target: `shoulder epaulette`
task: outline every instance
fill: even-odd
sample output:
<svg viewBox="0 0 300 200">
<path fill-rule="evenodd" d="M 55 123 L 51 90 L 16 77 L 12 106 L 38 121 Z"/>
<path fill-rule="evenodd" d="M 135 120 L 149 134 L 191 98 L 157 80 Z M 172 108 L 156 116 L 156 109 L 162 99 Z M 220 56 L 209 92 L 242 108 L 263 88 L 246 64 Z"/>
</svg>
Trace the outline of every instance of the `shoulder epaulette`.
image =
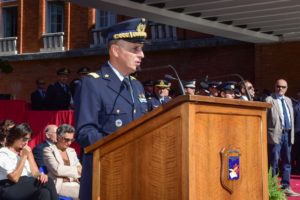
<svg viewBox="0 0 300 200">
<path fill-rule="evenodd" d="M 89 73 L 88 75 L 93 77 L 94 78 L 99 78 L 100 76 L 100 75 L 94 72 Z"/>
<path fill-rule="evenodd" d="M 133 76 L 130 76 L 131 80 L 135 80 L 137 79 Z"/>
</svg>

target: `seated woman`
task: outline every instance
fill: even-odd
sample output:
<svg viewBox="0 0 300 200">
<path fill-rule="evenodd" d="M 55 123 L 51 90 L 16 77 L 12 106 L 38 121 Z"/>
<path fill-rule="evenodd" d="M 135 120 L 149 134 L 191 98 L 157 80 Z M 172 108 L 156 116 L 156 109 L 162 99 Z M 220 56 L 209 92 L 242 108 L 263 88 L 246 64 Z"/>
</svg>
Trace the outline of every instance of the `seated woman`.
<svg viewBox="0 0 300 200">
<path fill-rule="evenodd" d="M 6 137 L 6 146 L 0 149 L 0 200 L 20 200 L 18 199 L 26 200 L 57 200 L 58 197 L 53 180 L 46 175 L 42 173 L 40 173 L 34 159 L 31 149 L 28 145 L 32 132 L 32 131 L 28 124 L 22 123 L 17 125 L 10 129 L 8 134 Z"/>
<path fill-rule="evenodd" d="M 48 147 L 44 148 L 43 153 L 44 162 L 48 170 L 48 175 L 53 178 L 55 183 L 58 194 L 63 196 L 70 197 L 74 199 L 78 199 L 79 195 L 79 190 L 80 186 L 78 178 L 80 178 L 81 174 L 82 167 L 79 161 L 75 150 L 69 147 L 74 140 L 75 129 L 71 125 L 63 124 L 57 128 L 57 143 Z"/>
</svg>

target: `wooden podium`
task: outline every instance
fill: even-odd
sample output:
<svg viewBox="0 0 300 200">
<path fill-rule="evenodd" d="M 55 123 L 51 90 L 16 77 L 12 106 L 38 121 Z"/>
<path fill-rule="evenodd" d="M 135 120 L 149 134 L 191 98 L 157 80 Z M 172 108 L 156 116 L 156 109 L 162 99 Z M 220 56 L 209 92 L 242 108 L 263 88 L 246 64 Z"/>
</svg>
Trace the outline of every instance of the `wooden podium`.
<svg viewBox="0 0 300 200">
<path fill-rule="evenodd" d="M 85 152 L 93 152 L 93 200 L 232 200 L 268 200 L 267 157 L 266 111 L 270 104 L 260 102 L 250 102 L 210 97 L 196 96 L 181 96 L 175 99 L 122 128 L 105 138 L 86 148 Z M 229 180 L 230 164 L 234 159 L 238 161 L 237 169 L 238 175 L 237 180 Z"/>
</svg>

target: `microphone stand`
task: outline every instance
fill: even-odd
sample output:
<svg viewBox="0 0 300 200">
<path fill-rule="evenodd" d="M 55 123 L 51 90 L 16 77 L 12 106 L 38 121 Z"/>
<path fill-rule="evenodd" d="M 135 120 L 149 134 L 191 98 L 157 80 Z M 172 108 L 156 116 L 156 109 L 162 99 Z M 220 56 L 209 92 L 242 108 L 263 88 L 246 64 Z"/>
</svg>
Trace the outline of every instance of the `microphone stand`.
<svg viewBox="0 0 300 200">
<path fill-rule="evenodd" d="M 180 87 L 180 91 L 182 95 L 186 95 L 181 79 L 180 79 L 178 74 L 175 68 L 171 65 L 165 65 L 167 66 L 162 66 L 158 67 L 148 68 L 141 69 L 138 71 L 148 71 L 157 70 L 171 68 L 173 71 L 175 75 Z"/>
</svg>

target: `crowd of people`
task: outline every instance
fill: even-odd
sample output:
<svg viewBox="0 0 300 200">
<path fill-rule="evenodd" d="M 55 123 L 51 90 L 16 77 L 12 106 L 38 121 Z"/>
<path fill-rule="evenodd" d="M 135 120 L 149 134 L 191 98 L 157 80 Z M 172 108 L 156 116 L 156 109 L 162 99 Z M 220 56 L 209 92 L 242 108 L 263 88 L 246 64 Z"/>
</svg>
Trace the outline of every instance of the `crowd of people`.
<svg viewBox="0 0 300 200">
<path fill-rule="evenodd" d="M 76 139 L 82 148 L 86 147 L 114 132 L 121 127 L 166 103 L 170 102 L 175 97 L 172 88 L 171 82 L 163 79 L 146 81 L 142 84 L 131 74 L 135 73 L 139 67 L 144 56 L 143 47 L 147 37 L 145 30 L 146 26 L 145 19 L 138 18 L 122 22 L 106 29 L 101 33 L 107 38 L 108 44 L 109 60 L 101 66 L 97 72 L 91 72 L 86 66 L 78 70 L 80 77 L 74 80 L 68 86 L 69 69 L 64 68 L 57 71 L 57 82 L 46 87 L 45 81 L 41 79 L 36 80 L 37 90 L 31 94 L 32 109 L 39 110 L 60 110 L 75 109 L 76 129 L 68 124 L 55 125 L 51 123 L 45 127 L 44 132 L 46 140 L 32 149 L 27 145 L 33 133 L 29 125 L 25 123 L 17 124 L 10 120 L 1 121 L 0 136 L 0 199 L 58 199 L 58 195 L 77 199 L 92 200 L 92 171 L 93 162 L 91 154 L 82 154 L 80 161 L 74 149 L 69 146 Z M 287 196 L 300 196 L 290 188 L 290 176 L 292 167 L 300 171 L 300 162 L 299 145 L 294 148 L 295 153 L 291 156 L 292 144 L 300 144 L 300 90 L 297 99 L 288 98 L 285 94 L 288 88 L 287 80 L 279 79 L 275 82 L 273 93 L 268 93 L 258 96 L 252 83 L 248 80 L 237 83 L 232 81 L 224 82 L 203 80 L 198 83 L 194 80 L 182 81 L 186 95 L 200 95 L 218 98 L 237 99 L 241 101 L 264 101 L 272 104 L 272 108 L 268 109 L 267 116 L 268 150 L 269 165 L 274 175 L 281 171 L 281 186 Z M 279 159 L 283 163 L 280 168 Z M 297 166 L 292 165 L 297 162 Z"/>
</svg>

